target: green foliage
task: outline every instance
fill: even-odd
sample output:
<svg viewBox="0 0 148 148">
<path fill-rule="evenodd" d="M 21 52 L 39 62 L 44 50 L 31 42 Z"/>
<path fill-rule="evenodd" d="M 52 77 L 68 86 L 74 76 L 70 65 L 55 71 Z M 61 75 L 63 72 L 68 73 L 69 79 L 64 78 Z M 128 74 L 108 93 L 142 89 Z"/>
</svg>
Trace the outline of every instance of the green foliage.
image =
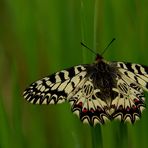
<svg viewBox="0 0 148 148">
<path fill-rule="evenodd" d="M 109 60 L 128 61 L 148 65 L 147 59 L 148 47 L 147 41 L 148 35 L 148 29 L 147 8 L 148 2 L 144 0 L 139 1 L 117 0 L 112 1 L 92 0 L 41 0 L 28 1 L 22 0 L 1 0 L 0 11 L 0 66 L 1 70 L 0 77 L 0 139 L 0 147 L 5 148 L 13 147 L 16 148 L 48 148 L 87 148 L 96 147 L 111 148 L 122 147 L 137 148 L 141 147 L 144 148 L 148 147 L 147 139 L 148 135 L 148 116 L 147 118 L 148 110 L 145 110 L 141 120 L 134 125 L 127 124 L 123 125 L 116 121 L 114 121 L 103 126 L 98 126 L 94 128 L 87 125 L 83 125 L 76 116 L 71 113 L 69 104 L 44 106 L 34 105 L 26 103 L 22 96 L 23 90 L 32 82 L 42 77 L 65 68 L 84 63 L 89 63 L 93 62 L 94 55 L 87 50 L 81 47 L 80 42 L 82 41 L 89 47 L 100 53 L 114 36 L 116 40 L 105 54 L 105 58 Z"/>
</svg>

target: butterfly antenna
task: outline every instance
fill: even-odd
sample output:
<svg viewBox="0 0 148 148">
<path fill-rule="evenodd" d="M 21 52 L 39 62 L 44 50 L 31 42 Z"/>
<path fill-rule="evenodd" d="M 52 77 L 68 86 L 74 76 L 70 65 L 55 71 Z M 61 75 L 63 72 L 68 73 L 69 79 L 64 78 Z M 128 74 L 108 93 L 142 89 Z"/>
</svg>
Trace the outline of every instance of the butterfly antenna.
<svg viewBox="0 0 148 148">
<path fill-rule="evenodd" d="M 115 38 L 113 38 L 110 43 L 109 43 L 101 54 L 102 55 L 105 53 L 108 48 L 113 42 L 114 40 L 115 42 Z"/>
<path fill-rule="evenodd" d="M 91 49 L 84 44 L 85 43 L 80 42 L 82 46 L 83 46 L 88 49 L 93 53 L 96 55 L 98 54 L 96 53 Z"/>
</svg>

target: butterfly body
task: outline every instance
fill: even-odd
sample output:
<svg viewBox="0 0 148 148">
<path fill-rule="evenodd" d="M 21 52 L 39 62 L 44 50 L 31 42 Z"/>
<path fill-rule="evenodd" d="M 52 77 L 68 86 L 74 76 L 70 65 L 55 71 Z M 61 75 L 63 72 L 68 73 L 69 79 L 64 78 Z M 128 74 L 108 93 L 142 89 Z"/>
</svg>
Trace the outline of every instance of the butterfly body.
<svg viewBox="0 0 148 148">
<path fill-rule="evenodd" d="M 112 120 L 116 118 L 121 120 L 122 122 L 129 121 L 133 123 L 139 118 L 141 117 L 141 112 L 145 107 L 143 90 L 148 90 L 148 67 L 137 64 L 133 64 L 120 62 L 109 62 L 105 61 L 101 55 L 97 54 L 96 61 L 92 64 L 87 64 L 75 66 L 59 72 L 53 74 L 31 84 L 24 92 L 24 98 L 29 102 L 35 104 L 54 104 L 61 103 L 67 101 L 71 104 L 71 108 L 72 112 L 76 114 L 80 119 L 84 123 L 89 123 L 90 125 L 94 125 L 98 123 L 103 124 L 108 120 Z"/>
</svg>

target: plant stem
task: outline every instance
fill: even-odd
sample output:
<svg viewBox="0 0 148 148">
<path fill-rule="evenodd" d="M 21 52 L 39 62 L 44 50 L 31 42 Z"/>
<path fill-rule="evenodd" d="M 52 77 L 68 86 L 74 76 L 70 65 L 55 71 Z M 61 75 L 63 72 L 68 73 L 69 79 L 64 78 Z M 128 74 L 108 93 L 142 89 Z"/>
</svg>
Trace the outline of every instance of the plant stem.
<svg viewBox="0 0 148 148">
<path fill-rule="evenodd" d="M 91 128 L 92 138 L 92 147 L 95 148 L 103 148 L 102 138 L 101 127 L 102 126 L 98 125 L 96 126 Z"/>
</svg>

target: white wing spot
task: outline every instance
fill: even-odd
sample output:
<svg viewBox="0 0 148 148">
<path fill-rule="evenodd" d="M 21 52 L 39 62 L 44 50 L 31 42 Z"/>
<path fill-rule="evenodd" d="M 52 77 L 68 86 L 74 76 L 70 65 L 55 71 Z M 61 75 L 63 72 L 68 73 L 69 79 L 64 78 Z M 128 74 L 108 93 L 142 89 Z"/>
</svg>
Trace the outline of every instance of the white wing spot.
<svg viewBox="0 0 148 148">
<path fill-rule="evenodd" d="M 72 85 L 73 84 L 69 83 L 64 90 L 65 90 L 65 92 L 69 94 L 73 89 Z"/>
<path fill-rule="evenodd" d="M 46 81 L 46 83 L 49 87 L 51 83 L 50 81 Z"/>
<path fill-rule="evenodd" d="M 36 84 L 38 85 L 42 84 L 42 80 L 39 80 L 34 83 L 38 83 Z"/>
<path fill-rule="evenodd" d="M 56 88 L 61 84 L 59 83 L 55 83 L 53 87 L 52 85 L 51 91 L 52 90 L 58 89 Z"/>
<path fill-rule="evenodd" d="M 61 79 L 58 74 L 55 75 L 56 83 L 61 81 Z"/>
<path fill-rule="evenodd" d="M 78 110 L 75 110 L 73 113 L 79 117 L 79 113 L 80 114 Z"/>
<path fill-rule="evenodd" d="M 54 100 L 52 99 L 51 98 L 50 104 L 55 104 Z"/>
<path fill-rule="evenodd" d="M 138 73 L 138 71 L 136 67 L 135 68 L 136 64 L 132 64 L 131 66 L 134 71 L 134 73 Z"/>
<path fill-rule="evenodd" d="M 69 80 L 64 81 L 66 82 L 60 83 L 62 84 L 58 87 L 58 91 L 62 91 L 67 85 L 69 81 Z"/>
<path fill-rule="evenodd" d="M 45 90 L 45 86 L 42 86 L 40 89 L 41 93 L 42 92 Z"/>
<path fill-rule="evenodd" d="M 87 118 L 86 117 L 83 121 L 84 124 L 88 124 L 89 123 Z"/>
</svg>

